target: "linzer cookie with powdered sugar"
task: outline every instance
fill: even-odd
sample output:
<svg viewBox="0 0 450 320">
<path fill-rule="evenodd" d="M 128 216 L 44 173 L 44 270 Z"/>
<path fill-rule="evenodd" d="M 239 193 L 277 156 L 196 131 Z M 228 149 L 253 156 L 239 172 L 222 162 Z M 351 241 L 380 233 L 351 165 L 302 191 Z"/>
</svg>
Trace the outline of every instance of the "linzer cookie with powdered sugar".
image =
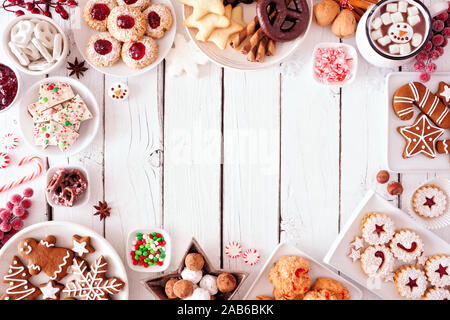
<svg viewBox="0 0 450 320">
<path fill-rule="evenodd" d="M 414 261 L 419 257 L 420 257 L 423 251 L 424 245 L 423 241 L 417 233 L 409 229 L 403 229 L 397 231 L 394 236 L 390 243 L 390 248 L 395 257 L 400 260 L 406 262 L 410 262 Z"/>
<path fill-rule="evenodd" d="M 370 213 L 366 215 L 362 222 L 361 230 L 363 239 L 370 245 L 378 245 L 388 243 L 392 238 L 395 232 L 395 228 L 393 220 L 385 214 L 381 213 Z"/>
</svg>

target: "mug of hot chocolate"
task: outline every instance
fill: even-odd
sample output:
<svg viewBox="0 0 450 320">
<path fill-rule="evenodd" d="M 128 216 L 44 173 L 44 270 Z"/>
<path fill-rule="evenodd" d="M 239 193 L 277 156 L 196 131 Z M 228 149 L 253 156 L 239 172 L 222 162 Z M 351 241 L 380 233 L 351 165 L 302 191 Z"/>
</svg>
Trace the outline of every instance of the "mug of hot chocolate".
<svg viewBox="0 0 450 320">
<path fill-rule="evenodd" d="M 370 7 L 359 22 L 356 37 L 357 46 L 362 56 L 369 62 L 374 65 L 381 67 L 397 67 L 410 61 L 419 52 L 424 48 L 431 34 L 432 28 L 432 17 L 435 16 L 448 9 L 448 4 L 447 0 L 433 0 L 428 7 L 421 2 L 416 0 L 382 0 Z"/>
</svg>

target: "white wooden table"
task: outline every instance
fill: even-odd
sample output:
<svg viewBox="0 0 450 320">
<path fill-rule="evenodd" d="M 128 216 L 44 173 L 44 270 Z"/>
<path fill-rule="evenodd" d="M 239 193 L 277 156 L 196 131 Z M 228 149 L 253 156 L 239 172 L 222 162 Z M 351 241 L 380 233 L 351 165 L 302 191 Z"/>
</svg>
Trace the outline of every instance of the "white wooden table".
<svg viewBox="0 0 450 320">
<path fill-rule="evenodd" d="M 373 183 L 378 169 L 385 168 L 385 146 L 379 135 L 384 128 L 381 122 L 386 108 L 384 92 L 385 76 L 395 69 L 379 69 L 368 64 L 360 57 L 358 77 L 352 85 L 341 90 L 324 87 L 312 81 L 310 64 L 312 48 L 319 41 L 340 41 L 329 30 L 313 24 L 308 38 L 294 56 L 302 68 L 296 73 L 286 72 L 287 67 L 282 65 L 260 72 L 240 72 L 223 69 L 211 63 L 201 68 L 201 76 L 197 81 L 185 76 L 177 78 L 166 77 L 164 64 L 142 76 L 121 79 L 105 76 L 91 68 L 80 81 L 92 89 L 104 115 L 98 135 L 87 150 L 70 158 L 47 158 L 48 166 L 75 164 L 86 167 L 90 175 L 91 198 L 89 204 L 79 209 L 52 209 L 47 206 L 44 194 L 44 177 L 28 184 L 36 189 L 32 213 L 25 224 L 49 220 L 66 220 L 82 224 L 104 235 L 124 259 L 128 258 L 125 247 L 127 234 L 133 228 L 144 226 L 162 227 L 170 233 L 175 243 L 171 268 L 175 269 L 191 238 L 196 237 L 216 266 L 251 272 L 251 277 L 240 293 L 242 297 L 273 248 L 281 241 L 293 243 L 320 261 L 355 207 Z M 245 248 L 255 248 L 260 251 L 262 260 L 256 267 L 247 266 L 240 260 L 230 260 L 224 253 L 224 246 L 231 240 L 240 241 Z M 147 275 L 131 271 L 127 267 L 131 299 L 153 299 L 139 281 Z M 105 89 L 118 80 L 127 83 L 131 92 L 130 98 L 123 102 L 113 102 L 105 93 Z M 0 133 L 13 132 L 19 134 L 17 108 L 0 115 Z M 101 222 L 91 206 L 100 200 L 106 200 L 112 208 L 111 217 Z M 435 174 L 393 175 L 406 186 L 416 185 Z M 81 57 L 73 41 L 71 22 L 58 20 L 71 38 L 70 62 Z M 438 71 L 450 71 L 448 48 L 446 55 L 438 60 Z M 15 160 L 30 153 L 22 140 L 20 150 L 13 154 Z M 178 31 L 183 32 L 180 4 L 174 0 L 178 17 Z M 23 76 L 25 88 L 37 81 L 38 77 Z M 0 30 L 14 15 L 5 13 L 0 21 Z M 445 239 L 450 241 L 450 228 L 436 232 Z M 0 205 L 4 204 L 13 191 L 0 195 Z M 68 75 L 68 71 L 63 67 L 50 75 Z M 405 199 L 399 197 L 395 202 L 401 208 Z M 342 42 L 355 45 L 354 38 Z M 1 182 L 9 175 L 0 172 Z M 370 293 L 365 292 L 365 298 L 374 298 Z M 72 11 L 71 16 L 75 18 L 80 14 Z M 439 176 L 449 178 L 448 173 Z"/>
</svg>

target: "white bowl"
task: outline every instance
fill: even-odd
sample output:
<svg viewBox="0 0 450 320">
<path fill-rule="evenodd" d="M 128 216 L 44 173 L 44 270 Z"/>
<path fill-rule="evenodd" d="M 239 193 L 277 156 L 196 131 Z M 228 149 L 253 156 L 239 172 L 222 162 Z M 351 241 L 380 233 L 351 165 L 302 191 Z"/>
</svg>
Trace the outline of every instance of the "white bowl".
<svg viewBox="0 0 450 320">
<path fill-rule="evenodd" d="M 62 169 L 63 168 L 69 170 L 76 169 L 80 171 L 84 176 L 87 182 L 87 188 L 84 193 L 80 195 L 80 196 L 77 200 L 72 207 L 68 207 L 60 205 L 54 202 L 51 198 L 49 192 L 45 191 L 46 197 L 48 203 L 51 207 L 56 208 L 66 208 L 70 209 L 77 208 L 85 206 L 88 201 L 90 196 L 89 177 L 88 171 L 84 168 L 79 166 L 55 166 L 57 167 L 52 167 L 47 170 L 46 177 L 46 182 L 44 187 L 44 191 L 45 190 L 49 182 L 58 169 Z"/>
<path fill-rule="evenodd" d="M 17 90 L 16 95 L 14 99 L 9 106 L 0 111 L 0 113 L 5 112 L 11 108 L 19 99 L 21 92 L 22 83 L 22 79 L 19 72 L 18 71 L 13 65 L 5 63 L 6 62 L 0 61 L 0 64 L 2 64 L 12 69 L 15 74 L 17 79 Z"/>
<path fill-rule="evenodd" d="M 314 80 L 318 83 L 329 86 L 343 87 L 347 85 L 352 83 L 355 79 L 357 74 L 358 68 L 358 55 L 356 49 L 352 46 L 347 44 L 335 42 L 321 42 L 316 45 L 313 50 L 312 57 L 312 73 Z M 323 82 L 319 79 L 315 73 L 314 68 L 315 57 L 316 53 L 319 48 L 337 48 L 339 47 L 343 47 L 348 55 L 353 59 L 351 77 L 343 82 L 337 83 L 329 83 Z"/>
<path fill-rule="evenodd" d="M 197 29 L 185 27 L 190 38 L 199 49 L 204 54 L 214 63 L 222 67 L 237 70 L 251 71 L 265 69 L 281 63 L 289 57 L 300 45 L 307 37 L 311 26 L 313 13 L 313 0 L 307 0 L 309 8 L 309 18 L 308 25 L 303 35 L 292 41 L 286 42 L 277 42 L 274 56 L 266 57 L 262 63 L 248 61 L 246 55 L 244 55 L 238 50 L 233 49 L 228 46 L 224 51 L 219 48 L 214 44 L 215 43 L 198 41 L 195 37 L 197 32 Z M 256 1 L 255 3 L 242 5 L 244 9 L 243 11 L 244 21 L 248 23 L 256 16 Z M 190 15 L 193 9 L 190 7 L 185 5 L 183 8 L 183 17 L 185 18 Z"/>
<path fill-rule="evenodd" d="M 165 271 L 170 265 L 172 253 L 171 240 L 169 234 L 165 230 L 158 228 L 140 228 L 131 231 L 128 235 L 127 240 L 126 246 L 125 258 L 127 260 L 127 264 L 130 269 L 134 271 L 150 273 L 159 272 Z M 136 233 L 150 233 L 153 232 L 160 233 L 163 237 L 166 242 L 165 249 L 166 257 L 162 266 L 149 266 L 147 269 L 142 266 L 136 266 L 132 264 L 130 256 L 130 252 L 133 248 L 132 247 L 132 243 L 136 237 Z"/>
<path fill-rule="evenodd" d="M 69 48 L 69 44 L 67 36 L 59 25 L 55 23 L 55 21 L 43 15 L 36 15 L 23 15 L 12 20 L 10 22 L 3 31 L 2 42 L 3 47 L 7 57 L 13 63 L 16 68 L 26 74 L 33 75 L 44 75 L 49 73 L 59 67 L 65 60 L 67 56 Z M 20 21 L 25 20 L 29 20 L 33 19 L 43 20 L 53 25 L 63 37 L 63 50 L 61 55 L 58 60 L 55 61 L 53 65 L 46 69 L 41 71 L 34 71 L 30 70 L 26 67 L 21 65 L 17 60 L 14 54 L 10 51 L 8 44 L 10 40 L 10 29 Z"/>
<path fill-rule="evenodd" d="M 176 12 L 170 0 L 159 0 L 157 1 L 153 1 L 153 3 L 157 2 L 166 6 L 171 10 L 173 21 L 171 29 L 165 33 L 164 37 L 160 39 L 154 39 L 158 45 L 158 57 L 153 63 L 146 67 L 141 69 L 130 69 L 121 59 L 116 63 L 109 67 L 99 67 L 92 64 L 86 56 L 86 47 L 91 36 L 99 32 L 91 28 L 79 17 L 73 15 L 71 19 L 73 19 L 72 24 L 73 35 L 75 43 L 84 59 L 94 69 L 104 74 L 116 77 L 130 77 L 139 75 L 147 72 L 158 66 L 164 59 L 172 48 L 175 37 L 177 27 Z M 83 8 L 89 0 L 79 0 L 78 2 L 79 8 Z"/>
<path fill-rule="evenodd" d="M 34 152 L 47 157 L 52 156 L 61 156 L 68 157 L 80 152 L 90 145 L 97 134 L 100 122 L 100 114 L 99 107 L 95 98 L 91 91 L 82 83 L 74 79 L 67 77 L 49 77 L 41 80 L 32 85 L 23 96 L 23 97 L 19 106 L 19 127 L 22 135 L 25 141 Z M 49 146 L 45 149 L 40 148 L 42 147 L 34 145 L 33 124 L 33 120 L 28 111 L 28 105 L 37 101 L 40 84 L 46 82 L 64 82 L 69 84 L 72 88 L 75 94 L 79 94 L 86 104 L 93 116 L 93 118 L 82 123 L 79 132 L 80 135 L 78 139 L 69 149 L 64 152 L 60 151 L 57 146 Z"/>
</svg>

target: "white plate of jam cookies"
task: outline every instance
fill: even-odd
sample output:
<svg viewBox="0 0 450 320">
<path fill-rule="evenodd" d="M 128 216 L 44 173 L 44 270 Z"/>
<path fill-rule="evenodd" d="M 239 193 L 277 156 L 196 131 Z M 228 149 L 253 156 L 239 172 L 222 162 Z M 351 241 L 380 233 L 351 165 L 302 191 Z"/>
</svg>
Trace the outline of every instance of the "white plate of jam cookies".
<svg viewBox="0 0 450 320">
<path fill-rule="evenodd" d="M 395 72 L 389 74 L 386 81 L 387 107 L 387 160 L 388 166 L 391 171 L 402 173 L 423 172 L 450 172 L 450 130 L 450 111 L 445 100 L 445 94 L 449 95 L 450 93 L 445 91 L 445 85 L 450 86 L 450 72 L 434 73 L 429 81 L 425 83 L 420 82 L 419 73 L 407 72 Z"/>
<path fill-rule="evenodd" d="M 380 196 L 371 190 L 356 208 L 353 214 L 348 221 L 324 258 L 324 262 L 347 276 L 383 299 L 390 300 L 410 299 L 415 300 L 424 299 L 443 300 L 450 297 L 448 288 L 450 281 L 450 252 L 450 244 L 445 241 Z"/>
<path fill-rule="evenodd" d="M 102 236 L 88 228 L 71 222 L 55 221 L 49 221 L 32 225 L 15 234 L 0 250 L 0 269 L 3 281 L 0 285 L 0 300 L 30 300 L 34 299 L 63 300 L 102 300 L 106 299 L 121 300 L 128 300 L 129 288 L 126 270 L 119 256 L 114 249 Z M 7 281 L 11 281 L 15 286 L 10 285 Z"/>
<path fill-rule="evenodd" d="M 282 243 L 276 247 L 249 290 L 245 295 L 244 300 L 358 300 L 362 299 L 362 293 L 360 289 L 308 255 L 292 245 Z M 282 276 L 284 274 L 292 275 L 287 282 Z"/>
<path fill-rule="evenodd" d="M 81 0 L 78 5 L 83 9 L 82 18 L 79 24 L 79 30 L 74 30 L 74 37 L 76 44 L 86 61 L 95 69 L 105 74 L 118 77 L 139 75 L 156 67 L 166 56 L 172 47 L 176 32 L 176 17 L 174 8 L 170 0 Z"/>
<path fill-rule="evenodd" d="M 298 48 L 307 36 L 312 20 L 312 13 L 313 5 L 311 0 L 292 0 L 287 7 L 285 0 L 266 1 L 240 0 L 180 0 L 184 5 L 183 11 L 184 23 L 190 38 L 201 51 L 212 61 L 222 67 L 240 70 L 255 70 L 267 68 L 280 63 Z M 287 19 L 283 21 L 278 21 L 277 17 L 282 17 L 287 13 Z"/>
</svg>

